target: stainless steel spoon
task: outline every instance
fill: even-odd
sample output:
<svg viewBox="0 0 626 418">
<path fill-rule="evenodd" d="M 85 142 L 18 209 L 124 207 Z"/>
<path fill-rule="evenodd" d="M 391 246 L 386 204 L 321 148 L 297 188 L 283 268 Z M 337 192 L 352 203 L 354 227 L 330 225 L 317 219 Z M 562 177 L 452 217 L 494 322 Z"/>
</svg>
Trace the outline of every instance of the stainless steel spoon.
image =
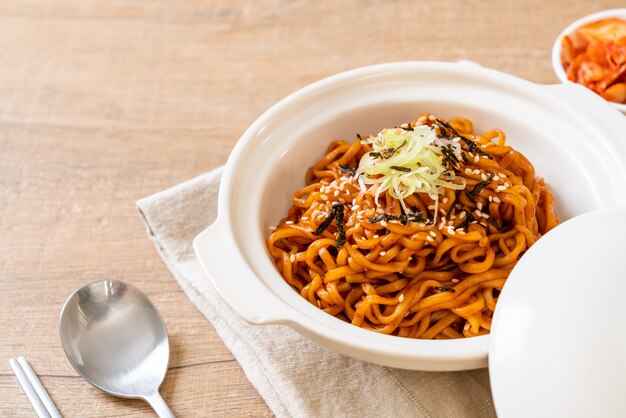
<svg viewBox="0 0 626 418">
<path fill-rule="evenodd" d="M 138 289 L 124 282 L 113 280 L 107 280 L 91 283 L 78 290 L 69 297 L 62 309 L 59 328 L 62 345 L 68 359 L 79 374 L 94 386 L 113 395 L 126 398 L 140 398 L 148 402 L 160 417 L 175 417 L 158 392 L 167 370 L 169 358 L 169 345 L 167 333 L 164 323 L 159 313 L 146 296 Z"/>
</svg>

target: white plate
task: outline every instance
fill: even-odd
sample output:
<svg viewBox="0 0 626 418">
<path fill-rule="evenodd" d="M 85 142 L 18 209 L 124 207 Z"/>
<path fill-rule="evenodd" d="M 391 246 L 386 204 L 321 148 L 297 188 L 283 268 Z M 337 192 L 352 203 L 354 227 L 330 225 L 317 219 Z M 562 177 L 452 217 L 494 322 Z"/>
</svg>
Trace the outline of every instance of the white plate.
<svg viewBox="0 0 626 418">
<path fill-rule="evenodd" d="M 490 346 L 489 363 L 492 391 L 498 415 L 505 418 L 520 417 L 626 417 L 626 398 L 624 388 L 626 376 L 626 278 L 625 265 L 626 209 L 621 208 L 590 213 L 571 219 L 546 234 L 525 254 L 511 274 L 500 296 L 493 322 Z"/>
</svg>

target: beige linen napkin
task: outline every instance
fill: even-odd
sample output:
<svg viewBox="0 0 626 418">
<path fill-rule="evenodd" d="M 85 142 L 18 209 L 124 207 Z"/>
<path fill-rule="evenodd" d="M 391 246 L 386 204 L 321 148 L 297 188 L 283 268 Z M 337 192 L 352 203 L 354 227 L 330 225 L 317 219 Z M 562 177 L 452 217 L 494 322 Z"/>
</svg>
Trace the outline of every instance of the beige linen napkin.
<svg viewBox="0 0 626 418">
<path fill-rule="evenodd" d="M 440 373 L 409 371 L 382 367 L 341 355 L 307 339 L 285 325 L 253 326 L 241 319 L 220 297 L 205 274 L 195 256 L 192 246 L 192 239 L 216 218 L 219 182 L 222 172 L 220 168 L 172 188 L 140 200 L 137 205 L 146 223 L 149 234 L 161 256 L 188 297 L 210 322 L 241 365 L 247 376 L 276 415 L 282 417 L 486 417 L 495 416 L 486 369 L 473 371 Z"/>
</svg>

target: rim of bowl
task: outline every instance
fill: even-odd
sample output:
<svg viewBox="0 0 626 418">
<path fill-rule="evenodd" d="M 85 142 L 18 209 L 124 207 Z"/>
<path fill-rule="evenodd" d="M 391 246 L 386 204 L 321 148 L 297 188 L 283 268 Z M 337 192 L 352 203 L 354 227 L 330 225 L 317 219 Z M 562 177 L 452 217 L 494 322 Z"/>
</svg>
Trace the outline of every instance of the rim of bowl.
<svg viewBox="0 0 626 418">
<path fill-rule="evenodd" d="M 622 8 L 620 9 L 616 9 L 604 10 L 587 15 L 580 18 L 569 24 L 557 37 L 553 45 L 551 57 L 553 69 L 558 79 L 563 83 L 568 83 L 579 84 L 569 80 L 561 63 L 560 54 L 561 56 L 561 43 L 564 36 L 569 34 L 582 25 L 598 20 L 611 17 L 618 17 L 626 19 L 626 8 Z M 607 102 L 622 112 L 626 114 L 626 104 L 624 104 L 613 102 L 607 100 Z"/>
</svg>

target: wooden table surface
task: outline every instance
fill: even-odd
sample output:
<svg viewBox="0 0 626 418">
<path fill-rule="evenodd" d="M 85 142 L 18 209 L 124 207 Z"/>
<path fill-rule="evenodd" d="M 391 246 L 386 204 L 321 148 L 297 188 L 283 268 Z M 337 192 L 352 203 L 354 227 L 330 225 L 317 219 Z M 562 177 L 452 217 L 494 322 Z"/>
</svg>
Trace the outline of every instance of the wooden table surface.
<svg viewBox="0 0 626 418">
<path fill-rule="evenodd" d="M 152 416 L 143 401 L 119 399 L 102 393 L 78 377 L 62 353 L 56 324 L 61 307 L 69 293 L 90 281 L 113 278 L 129 281 L 146 292 L 161 312 L 170 332 L 171 362 L 161 393 L 177 416 L 269 416 L 270 411 L 204 317 L 188 301 L 148 240 L 134 201 L 223 164 L 238 137 L 255 118 L 276 101 L 300 87 L 331 74 L 364 65 L 401 60 L 470 60 L 541 83 L 556 82 L 549 59 L 553 40 L 565 25 L 582 15 L 603 9 L 623 7 L 623 0 L 567 1 L 350 1 L 218 0 L 175 2 L 92 0 L 68 1 L 26 0 L 0 2 L 0 333 L 0 417 L 35 416 L 8 365 L 9 358 L 25 354 L 65 417 Z"/>
</svg>

